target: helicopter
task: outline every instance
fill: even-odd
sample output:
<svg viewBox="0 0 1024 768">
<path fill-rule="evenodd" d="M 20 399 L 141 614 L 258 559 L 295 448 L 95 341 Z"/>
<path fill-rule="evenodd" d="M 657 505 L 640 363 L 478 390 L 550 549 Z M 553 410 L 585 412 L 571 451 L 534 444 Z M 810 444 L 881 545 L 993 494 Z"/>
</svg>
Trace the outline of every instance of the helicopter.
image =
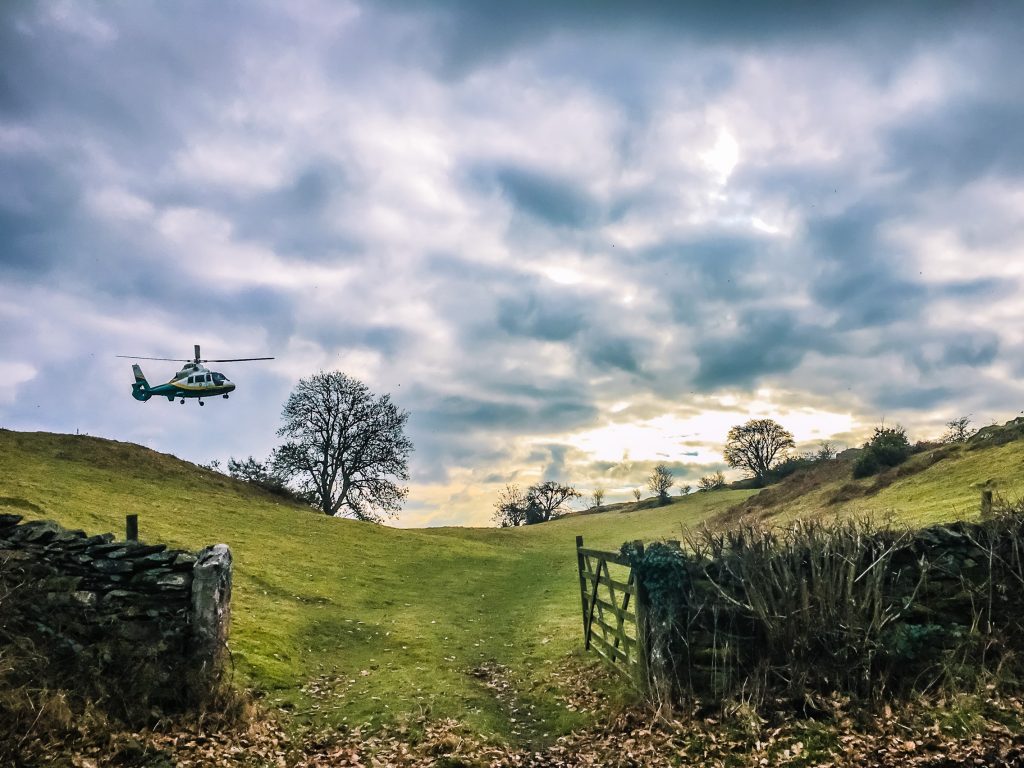
<svg viewBox="0 0 1024 768">
<path fill-rule="evenodd" d="M 202 398 L 220 396 L 227 400 L 230 394 L 237 386 L 221 373 L 206 368 L 203 363 L 238 362 L 245 361 L 272 360 L 274 357 L 241 358 L 233 359 L 200 359 L 200 345 L 195 344 L 193 359 L 180 359 L 117 355 L 118 358 L 183 362 L 184 364 L 168 383 L 155 386 L 150 386 L 138 364 L 132 365 L 135 381 L 132 386 L 132 396 L 137 400 L 144 402 L 155 396 L 165 396 L 171 402 L 178 397 L 183 405 L 186 398 L 198 398 L 200 407 L 205 405 Z"/>
</svg>

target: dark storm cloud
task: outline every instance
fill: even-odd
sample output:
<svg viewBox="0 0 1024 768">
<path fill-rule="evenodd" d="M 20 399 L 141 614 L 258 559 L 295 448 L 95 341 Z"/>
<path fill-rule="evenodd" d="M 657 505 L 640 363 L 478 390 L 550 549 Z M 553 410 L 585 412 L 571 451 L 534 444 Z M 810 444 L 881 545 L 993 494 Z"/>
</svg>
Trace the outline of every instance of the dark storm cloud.
<svg viewBox="0 0 1024 768">
<path fill-rule="evenodd" d="M 842 188 L 844 195 L 849 191 L 851 169 L 842 164 L 815 165 L 795 164 L 787 159 L 765 161 L 755 157 L 736 169 L 730 181 L 740 188 L 756 192 L 758 199 L 780 201 L 818 216 L 835 202 Z"/>
<path fill-rule="evenodd" d="M 640 360 L 642 359 L 641 342 L 628 340 L 624 338 L 604 337 L 589 339 L 584 348 L 584 353 L 588 361 L 599 369 L 614 368 L 630 373 L 638 373 L 641 367 Z"/>
<path fill-rule="evenodd" d="M 621 3 L 597 3 L 580 0 L 553 3 L 542 0 L 500 5 L 457 0 L 437 4 L 425 13 L 422 4 L 406 0 L 391 0 L 386 5 L 420 16 L 442 43 L 445 67 L 454 74 L 508 55 L 514 50 L 544 42 L 558 34 L 590 34 L 614 31 L 619 34 L 640 29 L 659 37 L 709 44 L 728 42 L 741 45 L 794 44 L 811 40 L 846 41 L 853 37 L 879 38 L 908 47 L 914 39 L 928 38 L 952 23 L 971 20 L 972 7 L 950 1 L 926 4 L 894 4 L 878 0 L 856 4 L 785 2 L 767 4 L 756 0 L 738 0 L 727 5 L 702 3 L 694 0 Z"/>
<path fill-rule="evenodd" d="M 497 323 L 499 328 L 509 335 L 545 342 L 563 342 L 577 351 L 581 359 L 600 370 L 612 368 L 631 373 L 639 373 L 646 345 L 643 340 L 625 337 L 611 328 L 602 311 L 603 297 L 584 293 L 570 286 L 546 284 L 538 280 L 519 277 L 523 289 L 513 295 L 500 298 L 497 309 Z M 490 334 L 490 329 L 484 328 L 481 333 Z"/>
<path fill-rule="evenodd" d="M 540 172 L 523 168 L 507 167 L 495 171 L 494 176 L 504 193 L 519 210 L 555 226 L 578 227 L 596 222 L 599 214 L 599 207 L 585 192 L 571 182 Z"/>
<path fill-rule="evenodd" d="M 973 98 L 956 100 L 917 114 L 891 129 L 887 138 L 887 148 L 891 170 L 905 175 L 908 186 L 912 189 L 924 185 L 959 186 L 987 176 L 1015 178 L 1024 175 L 1024 133 L 1009 127 L 1024 124 L 1024 102 Z M 1013 78 L 1015 88 L 1019 88 L 1019 80 L 1015 75 L 1004 75 Z"/>
<path fill-rule="evenodd" d="M 549 341 L 565 341 L 573 337 L 584 327 L 585 315 L 582 298 L 572 295 L 566 296 L 550 289 L 524 287 L 522 292 L 499 300 L 497 311 L 498 326 L 506 333 Z"/>
<path fill-rule="evenodd" d="M 990 331 L 976 334 L 955 336 L 946 343 L 942 359 L 942 363 L 953 366 L 960 365 L 975 367 L 984 367 L 995 361 L 999 352 L 1000 344 L 998 336 Z"/>
<path fill-rule="evenodd" d="M 267 246 L 283 258 L 335 263 L 348 259 L 354 260 L 364 255 L 365 245 L 352 226 L 346 212 L 352 208 L 357 187 L 348 168 L 330 158 L 317 158 L 308 162 L 281 185 L 267 191 L 242 191 L 231 188 L 213 188 L 176 185 L 161 189 L 153 199 L 156 204 L 198 208 L 215 211 L 234 224 L 234 234 L 238 239 Z"/>
<path fill-rule="evenodd" d="M 77 182 L 61 163 L 35 155 L 25 155 L 18 157 L 0 157 L 0 172 L 5 180 L 0 192 L 0 271 L 9 271 L 25 277 L 38 276 L 69 257 L 70 235 L 81 223 L 81 193 Z"/>
<path fill-rule="evenodd" d="M 896 350 L 911 362 L 921 374 L 930 375 L 941 374 L 956 366 L 966 366 L 979 369 L 987 367 L 998 359 L 1001 343 L 997 334 L 988 330 L 967 331 L 955 329 L 949 329 L 931 339 L 919 332 L 904 339 L 899 333 L 882 345 L 883 349 Z"/>
<path fill-rule="evenodd" d="M 957 393 L 954 388 L 942 385 L 928 386 L 918 386 L 903 384 L 882 386 L 873 393 L 872 402 L 881 409 L 925 409 L 932 408 L 945 403 L 954 398 Z"/>
<path fill-rule="evenodd" d="M 121 157 L 144 166 L 151 162 L 154 153 L 165 153 L 178 147 L 182 131 L 198 112 L 206 118 L 217 107 L 207 99 L 237 78 L 237 46 L 244 38 L 239 29 L 241 23 L 249 33 L 269 30 L 273 20 L 271 13 L 241 14 L 241 7 L 231 2 L 212 6 L 191 2 L 171 8 L 145 3 L 114 7 L 106 6 L 7 3 L 0 15 L 0 72 L 4 73 L 4 101 L 11 117 L 30 118 L 44 124 L 59 122 L 66 131 L 79 132 L 116 147 Z M 95 11 L 98 17 L 75 23 L 79 16 L 89 17 Z"/>
<path fill-rule="evenodd" d="M 752 387 L 763 376 L 771 374 L 785 374 L 795 369 L 810 350 L 825 350 L 833 344 L 826 329 L 805 325 L 793 313 L 781 310 L 752 310 L 740 314 L 735 327 L 727 333 L 702 337 L 694 346 L 700 365 L 693 382 L 701 389 L 712 390 L 724 387 Z"/>
<path fill-rule="evenodd" d="M 886 220 L 895 216 L 893 211 L 869 207 L 855 207 L 834 216 L 812 219 L 808 225 L 808 244 L 821 271 L 812 283 L 811 293 L 825 311 L 839 315 L 835 326 L 841 330 L 884 325 L 917 315 L 923 307 L 928 291 L 922 284 L 905 276 L 908 266 L 914 263 L 910 255 L 887 245 L 878 236 L 878 229 Z"/>
<path fill-rule="evenodd" d="M 855 382 L 852 370 L 846 373 L 847 384 L 857 387 L 858 395 L 874 406 L 890 409 L 898 386 L 906 386 L 909 392 L 941 383 L 946 389 L 948 405 L 955 406 L 956 401 L 972 398 L 971 390 L 976 388 L 979 378 L 984 378 L 989 367 L 1010 356 L 998 334 L 985 328 L 942 327 L 938 328 L 921 327 L 916 323 L 907 323 L 887 328 L 885 333 L 871 336 L 849 346 L 865 361 L 870 361 L 868 369 L 861 371 Z"/>
<path fill-rule="evenodd" d="M 422 428 L 445 433 L 458 433 L 468 431 L 484 431 L 494 433 L 532 431 L 562 431 L 578 427 L 589 422 L 597 413 L 595 406 L 588 402 L 565 400 L 540 400 L 526 404 L 453 395 L 432 396 L 414 397 L 413 401 L 419 403 L 422 414 L 418 422 Z"/>
<path fill-rule="evenodd" d="M 504 468 L 501 473 L 495 475 L 497 479 L 486 478 L 481 482 L 514 482 L 515 469 L 510 470 L 515 460 L 510 449 L 508 441 L 482 439 L 479 434 L 463 435 L 447 433 L 437 433 L 420 423 L 420 413 L 412 411 L 407 431 L 415 446 L 414 460 L 410 469 L 411 482 L 426 484 L 443 484 L 449 481 L 452 467 L 498 466 Z"/>
<path fill-rule="evenodd" d="M 720 300 L 730 302 L 740 301 L 759 295 L 767 289 L 763 273 L 770 263 L 774 247 L 770 241 L 751 234 L 716 230 L 709 226 L 709 231 L 687 238 L 675 238 L 644 249 L 640 256 L 647 262 L 646 272 L 652 285 L 666 292 L 671 301 L 672 310 L 677 319 L 683 322 L 692 322 L 698 317 L 700 305 Z"/>
</svg>

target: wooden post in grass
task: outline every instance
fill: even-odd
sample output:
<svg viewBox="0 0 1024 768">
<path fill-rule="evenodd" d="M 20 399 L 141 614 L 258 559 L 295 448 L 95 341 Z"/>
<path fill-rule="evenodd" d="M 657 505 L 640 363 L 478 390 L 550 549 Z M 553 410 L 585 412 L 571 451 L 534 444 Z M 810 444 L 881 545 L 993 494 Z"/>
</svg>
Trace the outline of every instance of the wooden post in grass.
<svg viewBox="0 0 1024 768">
<path fill-rule="evenodd" d="M 589 630 L 587 618 L 587 600 L 586 585 L 584 571 L 584 556 L 581 551 L 583 547 L 583 536 L 578 534 L 575 538 L 576 543 L 578 571 L 584 633 L 585 645 L 585 649 L 589 650 L 590 645 Z"/>
<path fill-rule="evenodd" d="M 138 514 L 130 514 L 126 516 L 126 540 L 131 541 L 138 541 Z"/>
<path fill-rule="evenodd" d="M 993 503 L 993 491 L 990 489 L 984 489 L 981 493 L 981 514 L 982 518 L 987 518 L 991 516 Z"/>
<path fill-rule="evenodd" d="M 634 606 L 635 610 L 637 633 L 636 663 L 637 685 L 644 696 L 648 695 L 652 689 L 650 675 L 651 631 L 648 612 L 648 597 L 636 565 L 633 565 L 633 581 L 636 591 Z M 643 562 L 644 546 L 641 541 L 634 541 L 633 545 L 639 562 Z"/>
</svg>

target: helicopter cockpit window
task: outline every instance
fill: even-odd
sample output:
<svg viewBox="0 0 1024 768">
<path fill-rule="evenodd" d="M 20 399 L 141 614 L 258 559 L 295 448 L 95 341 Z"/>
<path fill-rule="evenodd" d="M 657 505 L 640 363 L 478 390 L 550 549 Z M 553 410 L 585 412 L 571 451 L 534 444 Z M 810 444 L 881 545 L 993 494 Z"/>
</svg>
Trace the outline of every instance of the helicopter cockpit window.
<svg viewBox="0 0 1024 768">
<path fill-rule="evenodd" d="M 193 376 L 189 376 L 187 382 L 188 384 L 194 383 L 194 378 Z"/>
<path fill-rule="evenodd" d="M 213 373 L 212 375 L 214 383 L 219 385 L 224 383 L 225 379 L 225 375 L 218 373 Z"/>
</svg>

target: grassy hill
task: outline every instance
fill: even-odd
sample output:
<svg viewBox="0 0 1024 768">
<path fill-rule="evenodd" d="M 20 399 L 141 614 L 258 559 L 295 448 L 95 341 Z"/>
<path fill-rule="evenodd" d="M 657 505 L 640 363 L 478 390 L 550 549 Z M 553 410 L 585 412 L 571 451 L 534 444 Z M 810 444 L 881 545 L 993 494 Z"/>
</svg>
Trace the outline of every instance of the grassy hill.
<svg viewBox="0 0 1024 768">
<path fill-rule="evenodd" d="M 581 533 L 590 547 L 613 548 L 630 539 L 678 538 L 682 529 L 708 520 L 731 521 L 742 515 L 783 520 L 801 514 L 891 513 L 914 524 L 969 515 L 977 509 L 978 483 L 988 481 L 1009 496 L 1024 493 L 1024 441 L 953 449 L 938 459 L 921 453 L 919 471 L 898 473 L 871 492 L 872 478 L 851 484 L 847 467 L 836 461 L 819 476 L 798 475 L 752 499 L 753 491 L 731 490 L 673 499 L 671 506 L 626 505 L 598 514 L 576 515 L 543 525 L 516 529 L 447 528 L 411 530 L 326 518 L 219 474 L 138 446 L 91 437 L 0 431 L 0 509 L 95 532 L 123 530 L 125 513 L 139 513 L 142 539 L 193 548 L 221 541 L 231 545 L 236 564 L 231 645 L 239 678 L 303 717 L 351 724 L 399 720 L 408 715 L 457 716 L 477 731 L 523 741 L 544 740 L 584 723 L 590 715 L 568 709 L 560 699 L 567 658 L 579 664 L 580 624 L 573 537 Z M 516 692 L 515 707 L 489 690 L 479 667 L 498 668 Z"/>
<path fill-rule="evenodd" d="M 740 519 L 763 519 L 781 522 L 801 517 L 865 515 L 880 519 L 891 518 L 900 523 L 916 527 L 957 519 L 969 519 L 979 514 L 981 489 L 990 489 L 998 499 L 1013 503 L 1024 497 L 1024 418 L 1003 424 L 987 427 L 966 443 L 935 446 L 912 455 L 905 463 L 874 476 L 854 480 L 852 476 L 854 456 L 803 470 L 747 499 L 718 517 L 719 525 Z"/>
<path fill-rule="evenodd" d="M 222 475 L 138 446 L 90 437 L 0 430 L 0 509 L 96 532 L 122 532 L 126 513 L 139 513 L 141 539 L 192 548 L 223 541 L 231 546 L 236 563 L 231 648 L 242 682 L 267 690 L 271 699 L 330 722 L 378 722 L 425 711 L 435 716 L 459 716 L 479 732 L 530 739 L 554 735 L 584 722 L 588 716 L 560 705 L 556 670 L 582 645 L 573 537 L 583 533 L 589 546 L 616 548 L 625 540 L 678 537 L 682 526 L 691 525 L 745 498 L 746 491 L 695 496 L 665 508 L 575 517 L 525 529 L 397 529 L 321 516 Z M 518 693 L 517 714 L 499 702 L 473 670 L 484 664 L 503 666 Z"/>
</svg>

